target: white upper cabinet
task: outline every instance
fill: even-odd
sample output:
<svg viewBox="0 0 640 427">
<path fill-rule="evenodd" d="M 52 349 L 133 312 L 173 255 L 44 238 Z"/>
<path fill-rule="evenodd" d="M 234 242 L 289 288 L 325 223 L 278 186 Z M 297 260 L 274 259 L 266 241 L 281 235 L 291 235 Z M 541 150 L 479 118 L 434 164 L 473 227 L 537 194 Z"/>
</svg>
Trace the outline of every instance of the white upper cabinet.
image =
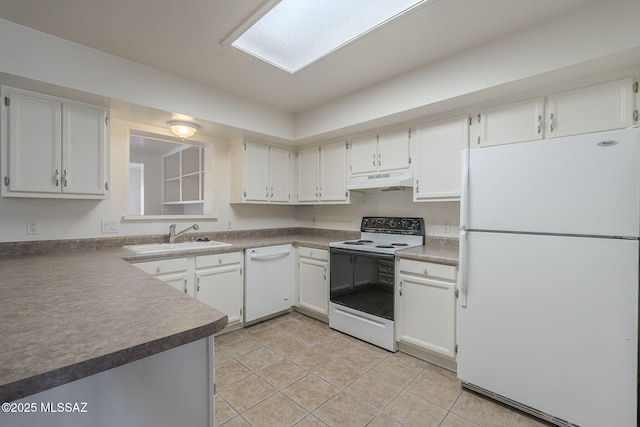
<svg viewBox="0 0 640 427">
<path fill-rule="evenodd" d="M 546 122 L 547 137 L 557 137 L 629 127 L 634 124 L 634 82 L 632 78 L 629 78 L 548 96 Z"/>
<path fill-rule="evenodd" d="M 288 204 L 293 202 L 292 194 L 294 193 L 295 173 L 295 157 L 289 149 L 250 140 L 238 139 L 231 142 L 230 148 L 231 170 L 231 203 L 265 203 Z"/>
<path fill-rule="evenodd" d="M 105 108 L 89 105 L 15 89 L 2 88 L 4 102 L 2 118 L 2 170 L 3 180 L 2 195 L 7 197 L 104 198 L 108 198 L 108 143 L 107 112 Z"/>
<path fill-rule="evenodd" d="M 350 203 L 350 193 L 346 190 L 347 170 L 347 145 L 344 140 L 315 147 L 307 148 L 298 151 L 298 203 Z"/>
<path fill-rule="evenodd" d="M 482 110 L 473 121 L 470 147 L 473 148 L 528 141 L 625 128 L 638 123 L 637 84 L 632 77 L 618 80 L 534 99 Z"/>
<path fill-rule="evenodd" d="M 461 188 L 461 151 L 468 146 L 469 134 L 468 115 L 462 118 L 430 124 L 417 128 L 415 134 L 415 144 L 416 160 L 414 164 L 414 201 L 444 201 L 459 200 Z"/>
<path fill-rule="evenodd" d="M 410 164 L 409 155 L 409 129 L 403 129 L 355 138 L 349 140 L 350 156 L 350 165 L 349 174 L 353 176 L 382 172 L 408 169 Z"/>
<path fill-rule="evenodd" d="M 544 138 L 544 97 L 531 100 L 505 105 L 494 108 L 481 110 L 475 120 L 476 135 L 471 141 L 471 148 L 537 140 Z"/>
<path fill-rule="evenodd" d="M 320 164 L 320 147 L 312 147 L 299 150 L 298 153 L 298 202 L 319 202 L 319 186 Z"/>
</svg>

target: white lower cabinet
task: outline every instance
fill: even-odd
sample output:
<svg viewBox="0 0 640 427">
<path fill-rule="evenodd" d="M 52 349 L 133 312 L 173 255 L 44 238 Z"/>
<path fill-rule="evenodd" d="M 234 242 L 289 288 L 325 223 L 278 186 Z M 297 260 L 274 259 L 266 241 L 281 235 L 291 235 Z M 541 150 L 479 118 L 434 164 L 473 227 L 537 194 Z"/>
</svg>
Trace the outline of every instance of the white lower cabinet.
<svg viewBox="0 0 640 427">
<path fill-rule="evenodd" d="M 234 329 L 242 324 L 243 312 L 244 285 L 243 266 L 244 262 L 242 252 L 231 252 L 218 254 L 194 256 L 134 263 L 133 265 L 163 281 L 177 289 L 228 315 L 228 324 L 225 330 Z"/>
<path fill-rule="evenodd" d="M 242 323 L 243 305 L 243 257 L 241 252 L 234 252 L 222 254 L 196 256 L 195 284 L 196 298 L 216 309 L 228 315 L 228 326 L 233 326 Z"/>
<path fill-rule="evenodd" d="M 445 367 L 451 367 L 455 359 L 456 342 L 455 331 L 456 283 L 456 267 L 452 266 L 404 259 L 398 259 L 397 264 L 398 277 L 396 295 L 396 317 L 397 339 L 400 344 L 405 344 L 411 349 L 423 352 L 429 359 L 429 354 L 437 356 L 435 363 L 444 361 Z"/>
<path fill-rule="evenodd" d="M 305 247 L 299 247 L 299 283 L 298 306 L 324 316 L 328 316 L 329 288 L 329 253 L 327 250 Z"/>
<path fill-rule="evenodd" d="M 195 296 L 192 276 L 189 272 L 190 268 L 190 263 L 188 258 L 178 258 L 150 261 L 132 264 L 149 274 L 153 275 L 160 280 L 169 284 L 175 288 L 191 296 Z"/>
</svg>

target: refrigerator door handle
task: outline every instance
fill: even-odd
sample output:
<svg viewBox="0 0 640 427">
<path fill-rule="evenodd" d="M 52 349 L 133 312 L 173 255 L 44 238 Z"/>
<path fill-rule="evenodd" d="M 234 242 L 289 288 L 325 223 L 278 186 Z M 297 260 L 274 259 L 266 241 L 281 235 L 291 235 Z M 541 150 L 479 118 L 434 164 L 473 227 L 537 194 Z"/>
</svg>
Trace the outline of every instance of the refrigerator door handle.
<svg viewBox="0 0 640 427">
<path fill-rule="evenodd" d="M 461 156 L 462 168 L 461 193 L 460 216 L 460 226 L 461 230 L 467 230 L 468 226 L 468 201 L 469 175 L 469 171 L 470 149 L 466 147 L 462 152 Z"/>
<path fill-rule="evenodd" d="M 460 255 L 458 275 L 459 303 L 462 308 L 467 308 L 468 279 L 467 281 L 467 263 L 468 265 L 467 256 L 467 230 L 463 229 L 460 233 L 459 247 L 460 251 Z"/>
</svg>

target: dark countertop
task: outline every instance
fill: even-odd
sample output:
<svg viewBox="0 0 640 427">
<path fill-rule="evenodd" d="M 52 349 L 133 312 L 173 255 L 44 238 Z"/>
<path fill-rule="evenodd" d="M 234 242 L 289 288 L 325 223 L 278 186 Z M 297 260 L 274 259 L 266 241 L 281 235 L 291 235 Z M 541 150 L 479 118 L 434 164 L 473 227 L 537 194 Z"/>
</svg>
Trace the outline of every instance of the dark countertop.
<svg viewBox="0 0 640 427">
<path fill-rule="evenodd" d="M 0 326 L 0 402 L 12 401 L 176 347 L 212 335 L 227 325 L 226 315 L 174 289 L 123 260 L 123 249 L 80 252 L 56 253 L 48 255 L 0 257 Z"/>
<path fill-rule="evenodd" d="M 231 246 L 180 251 L 170 253 L 139 255 L 118 247 L 93 248 L 90 241 L 45 242 L 44 246 L 60 248 L 47 254 L 0 256 L 0 325 L 0 402 L 11 401 L 85 377 L 212 335 L 226 327 L 228 316 L 188 296 L 129 264 L 148 260 L 239 251 L 254 247 L 291 244 L 328 250 L 330 242 L 353 238 L 343 232 L 297 233 L 292 233 L 245 233 L 215 236 L 211 239 L 231 243 Z M 428 237 L 425 246 L 397 251 L 397 257 L 452 265 L 458 265 L 457 239 L 435 238 Z M 24 244 L 26 250 L 40 253 L 41 249 Z M 125 240 L 124 244 L 138 243 Z"/>
</svg>

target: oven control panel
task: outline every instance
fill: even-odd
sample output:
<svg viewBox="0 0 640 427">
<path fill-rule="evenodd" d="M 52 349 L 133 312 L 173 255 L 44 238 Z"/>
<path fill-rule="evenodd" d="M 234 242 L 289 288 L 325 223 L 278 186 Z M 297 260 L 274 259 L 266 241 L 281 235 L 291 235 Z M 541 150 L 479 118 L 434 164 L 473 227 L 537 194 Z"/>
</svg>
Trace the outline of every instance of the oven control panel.
<svg viewBox="0 0 640 427">
<path fill-rule="evenodd" d="M 361 232 L 372 232 L 398 234 L 414 235 L 421 236 L 425 235 L 424 219 L 422 218 L 385 217 L 362 217 Z"/>
</svg>

